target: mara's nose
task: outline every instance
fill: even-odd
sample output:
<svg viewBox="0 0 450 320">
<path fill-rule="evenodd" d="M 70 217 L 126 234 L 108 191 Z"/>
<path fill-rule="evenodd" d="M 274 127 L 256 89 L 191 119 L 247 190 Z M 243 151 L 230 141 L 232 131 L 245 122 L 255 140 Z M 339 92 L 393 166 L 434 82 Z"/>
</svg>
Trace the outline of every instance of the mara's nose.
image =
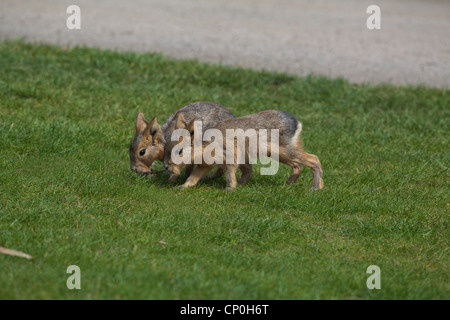
<svg viewBox="0 0 450 320">
<path fill-rule="evenodd" d="M 136 171 L 136 167 L 133 165 L 131 165 L 130 168 L 132 171 Z"/>
</svg>

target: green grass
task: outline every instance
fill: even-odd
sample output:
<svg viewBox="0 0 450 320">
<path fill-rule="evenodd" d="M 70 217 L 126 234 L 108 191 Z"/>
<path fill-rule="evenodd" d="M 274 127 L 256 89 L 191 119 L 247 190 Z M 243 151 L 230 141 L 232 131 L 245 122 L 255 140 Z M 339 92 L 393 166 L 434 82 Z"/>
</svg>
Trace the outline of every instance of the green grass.
<svg viewBox="0 0 450 320">
<path fill-rule="evenodd" d="M 296 78 L 288 75 L 174 60 L 155 54 L 120 53 L 82 48 L 61 48 L 4 41 L 0 49 L 0 245 L 33 255 L 33 261 L 0 254 L 0 299 L 415 299 L 450 299 L 449 275 L 449 155 L 450 91 L 418 87 L 352 85 L 341 79 L 333 80 L 317 77 Z M 158 114 L 160 124 L 177 109 L 192 102 L 201 100 L 221 102 L 239 116 L 267 109 L 281 109 L 294 114 L 303 124 L 302 135 L 306 151 L 318 155 L 323 165 L 325 189 L 315 193 L 308 191 L 312 185 L 312 172 L 305 170 L 296 186 L 285 185 L 290 170 L 283 165 L 276 176 L 261 176 L 256 168 L 247 186 L 241 186 L 234 192 L 226 192 L 224 178 L 202 181 L 196 188 L 177 191 L 164 174 L 152 179 L 140 177 L 129 170 L 128 146 L 134 134 L 134 122 L 137 111 L 143 111 L 148 118 Z M 66 268 L 73 263 L 81 268 L 81 290 L 68 290 Z M 381 269 L 381 290 L 367 290 L 368 265 L 378 265 Z"/>
</svg>

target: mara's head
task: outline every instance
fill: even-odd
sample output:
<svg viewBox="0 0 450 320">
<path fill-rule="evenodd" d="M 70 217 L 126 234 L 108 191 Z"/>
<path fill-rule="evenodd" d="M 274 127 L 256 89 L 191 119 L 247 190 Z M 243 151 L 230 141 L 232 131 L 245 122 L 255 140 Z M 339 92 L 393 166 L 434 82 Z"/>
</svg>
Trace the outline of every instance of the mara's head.
<svg viewBox="0 0 450 320">
<path fill-rule="evenodd" d="M 185 119 L 184 115 L 181 113 L 177 116 L 175 128 L 171 137 L 167 137 L 167 139 L 164 151 L 164 168 L 174 175 L 178 175 L 183 167 L 184 165 L 194 163 L 193 159 L 194 155 L 192 146 L 196 135 L 194 135 L 194 129 L 195 125 L 193 120 L 188 124 Z"/>
<path fill-rule="evenodd" d="M 162 161 L 164 154 L 164 141 L 161 126 L 158 124 L 156 116 L 149 122 L 145 120 L 143 113 L 138 113 L 136 121 L 136 133 L 130 145 L 129 153 L 130 159 L 130 169 L 138 173 L 147 175 L 150 174 L 153 161 L 158 160 Z"/>
</svg>

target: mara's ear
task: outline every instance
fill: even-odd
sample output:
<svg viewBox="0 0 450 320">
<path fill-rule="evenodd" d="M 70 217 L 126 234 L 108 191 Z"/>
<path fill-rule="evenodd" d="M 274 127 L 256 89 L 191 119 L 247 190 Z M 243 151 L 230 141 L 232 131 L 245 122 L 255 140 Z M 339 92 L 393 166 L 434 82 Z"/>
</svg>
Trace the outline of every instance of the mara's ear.
<svg viewBox="0 0 450 320">
<path fill-rule="evenodd" d="M 186 131 L 187 129 L 190 135 L 191 141 L 191 146 L 195 145 L 194 144 L 194 139 L 197 137 L 196 132 L 197 128 L 195 126 L 195 120 L 194 118 L 186 127 Z"/>
<path fill-rule="evenodd" d="M 175 129 L 183 129 L 187 128 L 187 124 L 185 119 L 183 113 L 180 113 L 177 118 L 176 125 Z"/>
<path fill-rule="evenodd" d="M 148 122 L 145 120 L 144 115 L 145 114 L 141 113 L 142 112 L 138 113 L 136 121 L 136 132 L 139 133 L 143 131 L 147 128 Z"/>
<path fill-rule="evenodd" d="M 193 138 L 195 131 L 198 129 L 195 126 L 195 119 L 191 121 L 186 127 L 186 128 L 189 132 L 189 133 Z"/>
<path fill-rule="evenodd" d="M 157 117 L 155 116 L 151 121 L 148 126 L 149 134 L 153 136 L 157 135 L 158 134 L 162 134 L 162 130 L 160 125 L 159 125 L 157 121 Z"/>
</svg>

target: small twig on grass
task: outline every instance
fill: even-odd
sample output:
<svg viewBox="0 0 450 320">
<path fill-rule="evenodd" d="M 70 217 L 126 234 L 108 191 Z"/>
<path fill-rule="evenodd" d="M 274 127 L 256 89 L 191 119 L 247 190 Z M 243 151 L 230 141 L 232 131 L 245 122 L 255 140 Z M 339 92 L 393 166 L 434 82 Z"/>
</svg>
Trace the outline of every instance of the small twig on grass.
<svg viewBox="0 0 450 320">
<path fill-rule="evenodd" d="M 29 260 L 33 257 L 25 253 L 18 251 L 10 249 L 5 248 L 1 246 L 0 247 L 0 253 L 12 256 L 15 256 L 27 259 Z"/>
</svg>

